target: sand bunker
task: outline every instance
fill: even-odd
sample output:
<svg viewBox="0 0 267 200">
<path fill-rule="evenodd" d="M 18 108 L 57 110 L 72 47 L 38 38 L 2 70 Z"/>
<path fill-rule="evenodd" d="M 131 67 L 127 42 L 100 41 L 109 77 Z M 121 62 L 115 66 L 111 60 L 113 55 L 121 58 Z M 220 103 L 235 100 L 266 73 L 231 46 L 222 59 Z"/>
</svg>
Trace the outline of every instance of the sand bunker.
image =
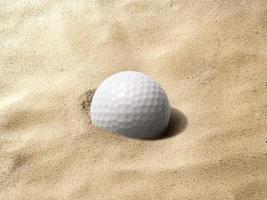
<svg viewBox="0 0 267 200">
<path fill-rule="evenodd" d="M 216 1 L 168 0 L 146 1 L 128 0 L 30 1 L 1 1 L 0 6 L 0 177 L 0 200 L 36 199 L 41 200 L 88 200 L 149 199 L 202 200 L 267 200 L 267 125 L 266 121 L 267 111 L 266 59 L 267 55 L 266 37 L 267 29 L 267 5 L 265 0 L 245 1 L 237 0 Z M 105 132 L 92 126 L 89 117 L 90 100 L 94 89 L 108 76 L 121 70 L 132 70 L 144 72 L 158 81 L 166 91 L 173 109 L 172 122 L 166 135 L 158 140 L 136 140 Z"/>
</svg>

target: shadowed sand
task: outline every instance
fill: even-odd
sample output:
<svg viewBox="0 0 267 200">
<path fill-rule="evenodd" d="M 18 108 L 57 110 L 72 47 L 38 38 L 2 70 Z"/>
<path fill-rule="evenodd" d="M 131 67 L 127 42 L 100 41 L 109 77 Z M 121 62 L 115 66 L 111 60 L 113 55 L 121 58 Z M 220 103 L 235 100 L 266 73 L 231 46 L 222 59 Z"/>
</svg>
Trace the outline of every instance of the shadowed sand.
<svg viewBox="0 0 267 200">
<path fill-rule="evenodd" d="M 186 128 L 188 125 L 188 120 L 186 116 L 180 111 L 174 108 L 171 108 L 171 112 L 170 121 L 167 130 L 157 139 L 164 139 L 172 137 L 182 133 Z"/>
</svg>

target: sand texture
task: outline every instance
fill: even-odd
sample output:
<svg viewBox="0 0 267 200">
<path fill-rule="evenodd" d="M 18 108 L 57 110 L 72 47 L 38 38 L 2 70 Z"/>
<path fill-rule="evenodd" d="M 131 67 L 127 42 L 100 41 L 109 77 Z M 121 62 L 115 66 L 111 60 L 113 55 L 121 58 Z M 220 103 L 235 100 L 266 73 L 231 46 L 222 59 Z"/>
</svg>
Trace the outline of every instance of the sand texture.
<svg viewBox="0 0 267 200">
<path fill-rule="evenodd" d="M 23 0 L 1 0 L 0 5 L 0 200 L 196 200 L 267 200 L 267 4 L 266 0 L 208 0 L 204 1 L 184 0 L 155 0 L 151 1 L 123 0 L 80 0 L 74 1 L 46 0 L 41 1 Z M 172 122 L 166 134 L 158 140 L 136 140 L 108 133 L 93 127 L 89 118 L 91 95 L 104 78 L 121 70 L 132 70 L 144 72 L 157 80 L 166 91 L 172 107 Z"/>
</svg>

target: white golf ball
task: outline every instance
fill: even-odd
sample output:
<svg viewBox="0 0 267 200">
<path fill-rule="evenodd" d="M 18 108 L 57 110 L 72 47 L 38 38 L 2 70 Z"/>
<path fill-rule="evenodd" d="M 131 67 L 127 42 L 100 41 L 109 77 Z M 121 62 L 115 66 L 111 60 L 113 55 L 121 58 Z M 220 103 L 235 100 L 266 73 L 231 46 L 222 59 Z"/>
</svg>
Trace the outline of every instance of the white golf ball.
<svg viewBox="0 0 267 200">
<path fill-rule="evenodd" d="M 121 134 L 133 138 L 150 139 L 159 137 L 167 127 L 170 119 L 170 108 L 168 99 L 164 91 L 158 83 L 148 76 L 139 72 L 129 71 L 125 71 L 114 74 L 103 81 L 94 94 L 91 105 L 91 122 L 97 127 L 105 129 L 107 131 Z"/>
</svg>

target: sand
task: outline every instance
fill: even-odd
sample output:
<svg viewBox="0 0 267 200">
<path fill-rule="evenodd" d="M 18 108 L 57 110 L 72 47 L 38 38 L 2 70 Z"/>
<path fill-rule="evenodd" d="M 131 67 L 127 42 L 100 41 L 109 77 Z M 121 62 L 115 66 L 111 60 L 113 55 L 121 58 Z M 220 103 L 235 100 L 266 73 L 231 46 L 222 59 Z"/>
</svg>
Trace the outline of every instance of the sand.
<svg viewBox="0 0 267 200">
<path fill-rule="evenodd" d="M 132 1 L 128 0 L 26 1 L 2 0 L 0 4 L 0 200 L 79 200 L 155 199 L 192 200 L 267 200 L 267 194 L 267 48 L 267 5 L 265 0 L 232 1 L 209 0 L 203 1 L 181 0 Z M 112 74 L 124 70 L 132 70 L 144 72 L 160 82 L 168 95 L 172 108 L 172 123 L 165 136 L 157 140 L 136 140 L 108 133 L 92 126 L 88 114 L 90 110 L 90 97 L 103 79 Z"/>
</svg>

